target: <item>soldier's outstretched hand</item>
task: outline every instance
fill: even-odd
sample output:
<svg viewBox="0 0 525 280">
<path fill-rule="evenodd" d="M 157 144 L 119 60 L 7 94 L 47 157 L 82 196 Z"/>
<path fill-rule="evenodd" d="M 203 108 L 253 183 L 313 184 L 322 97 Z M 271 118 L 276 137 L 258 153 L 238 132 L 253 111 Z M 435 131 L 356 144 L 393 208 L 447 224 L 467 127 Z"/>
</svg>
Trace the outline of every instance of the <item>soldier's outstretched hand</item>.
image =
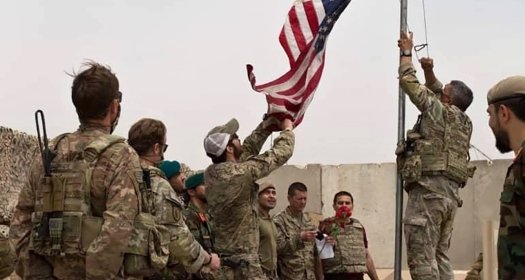
<svg viewBox="0 0 525 280">
<path fill-rule="evenodd" d="M 274 116 L 265 114 L 265 115 L 263 118 L 263 128 L 268 131 L 274 132 L 275 131 L 280 131 L 280 121 Z"/>
<path fill-rule="evenodd" d="M 286 118 L 281 121 L 281 130 L 288 130 L 286 129 L 292 130 L 293 128 L 293 121 L 290 119 Z"/>
<path fill-rule="evenodd" d="M 413 33 L 411 32 L 404 32 L 402 31 L 400 35 L 400 39 L 398 41 L 398 46 L 401 51 L 402 51 L 406 50 L 411 51 L 413 47 Z"/>
<path fill-rule="evenodd" d="M 433 59 L 428 57 L 424 57 L 419 60 L 419 61 L 423 70 L 426 71 L 433 70 L 434 65 L 433 63 Z"/>
</svg>

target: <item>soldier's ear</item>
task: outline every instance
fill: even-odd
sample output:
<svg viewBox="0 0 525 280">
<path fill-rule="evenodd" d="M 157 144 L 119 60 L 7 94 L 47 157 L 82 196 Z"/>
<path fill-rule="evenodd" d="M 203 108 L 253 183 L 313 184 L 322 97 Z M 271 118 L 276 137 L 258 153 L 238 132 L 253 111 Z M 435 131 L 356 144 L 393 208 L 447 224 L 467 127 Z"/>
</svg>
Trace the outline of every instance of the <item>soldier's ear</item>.
<svg viewBox="0 0 525 280">
<path fill-rule="evenodd" d="M 160 148 L 161 148 L 159 143 L 155 143 L 153 146 L 153 153 L 156 154 L 160 152 Z"/>
<path fill-rule="evenodd" d="M 113 100 L 110 104 L 110 106 L 109 110 L 110 110 L 112 114 L 116 114 L 118 112 L 118 108 L 120 105 L 120 104 L 117 99 Z"/>
<path fill-rule="evenodd" d="M 506 105 L 501 104 L 498 109 L 497 111 L 498 119 L 504 123 L 505 123 L 509 120 L 511 111 Z"/>
</svg>

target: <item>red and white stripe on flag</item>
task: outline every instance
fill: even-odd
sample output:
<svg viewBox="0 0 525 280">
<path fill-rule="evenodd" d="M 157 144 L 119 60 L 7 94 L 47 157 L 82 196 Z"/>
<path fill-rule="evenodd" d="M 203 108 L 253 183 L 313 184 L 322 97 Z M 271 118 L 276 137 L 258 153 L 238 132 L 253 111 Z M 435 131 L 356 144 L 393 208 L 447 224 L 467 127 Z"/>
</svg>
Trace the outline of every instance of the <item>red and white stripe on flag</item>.
<svg viewBox="0 0 525 280">
<path fill-rule="evenodd" d="M 268 114 L 273 115 L 281 119 L 285 117 L 291 117 L 294 121 L 295 127 L 303 121 L 304 114 L 313 97 L 319 83 L 324 65 L 326 38 L 331 30 L 333 25 L 342 11 L 346 8 L 350 0 L 297 0 L 289 12 L 285 23 L 280 33 L 279 40 L 288 57 L 291 69 L 286 73 L 274 81 L 261 85 L 257 85 L 252 65 L 247 65 L 248 76 L 253 89 L 266 95 L 268 106 Z"/>
</svg>

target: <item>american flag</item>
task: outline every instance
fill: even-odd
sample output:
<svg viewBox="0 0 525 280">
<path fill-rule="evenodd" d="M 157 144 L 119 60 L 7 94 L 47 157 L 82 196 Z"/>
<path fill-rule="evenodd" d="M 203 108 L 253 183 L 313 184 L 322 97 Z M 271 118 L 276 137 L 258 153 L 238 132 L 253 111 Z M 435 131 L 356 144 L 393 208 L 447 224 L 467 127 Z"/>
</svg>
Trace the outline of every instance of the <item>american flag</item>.
<svg viewBox="0 0 525 280">
<path fill-rule="evenodd" d="M 274 81 L 260 85 L 256 85 L 256 79 L 251 65 L 247 65 L 248 77 L 253 89 L 266 95 L 268 106 L 268 114 L 273 115 L 281 119 L 287 116 L 292 117 L 296 126 L 302 122 L 305 112 L 313 97 L 322 75 L 324 63 L 326 40 L 334 25 L 351 0 L 297 0 L 289 12 L 288 16 L 279 36 L 279 40 L 288 57 L 290 65 L 290 70 Z"/>
</svg>

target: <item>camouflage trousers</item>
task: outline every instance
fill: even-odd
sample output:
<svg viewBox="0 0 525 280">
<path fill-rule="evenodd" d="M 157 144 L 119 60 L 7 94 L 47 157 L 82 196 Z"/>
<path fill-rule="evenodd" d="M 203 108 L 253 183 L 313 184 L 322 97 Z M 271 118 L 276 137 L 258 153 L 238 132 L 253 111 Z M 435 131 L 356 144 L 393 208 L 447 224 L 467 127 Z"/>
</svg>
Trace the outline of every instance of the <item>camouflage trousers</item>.
<svg viewBox="0 0 525 280">
<path fill-rule="evenodd" d="M 268 280 L 279 280 L 278 274 L 276 269 L 272 270 L 268 270 L 263 268 L 263 272 Z"/>
<path fill-rule="evenodd" d="M 229 257 L 221 256 L 221 264 L 220 275 L 215 279 L 226 280 L 269 280 L 264 273 L 260 264 L 258 255 L 254 255 L 252 258 L 250 255 L 238 255 L 233 257 Z"/>
<path fill-rule="evenodd" d="M 458 204 L 457 200 L 428 190 L 420 186 L 417 186 L 410 190 L 405 216 L 403 221 L 406 241 L 408 266 L 409 266 L 412 279 L 425 280 L 450 280 L 454 279 L 453 271 L 447 254 L 450 246 L 454 218 L 457 210 Z"/>
</svg>

